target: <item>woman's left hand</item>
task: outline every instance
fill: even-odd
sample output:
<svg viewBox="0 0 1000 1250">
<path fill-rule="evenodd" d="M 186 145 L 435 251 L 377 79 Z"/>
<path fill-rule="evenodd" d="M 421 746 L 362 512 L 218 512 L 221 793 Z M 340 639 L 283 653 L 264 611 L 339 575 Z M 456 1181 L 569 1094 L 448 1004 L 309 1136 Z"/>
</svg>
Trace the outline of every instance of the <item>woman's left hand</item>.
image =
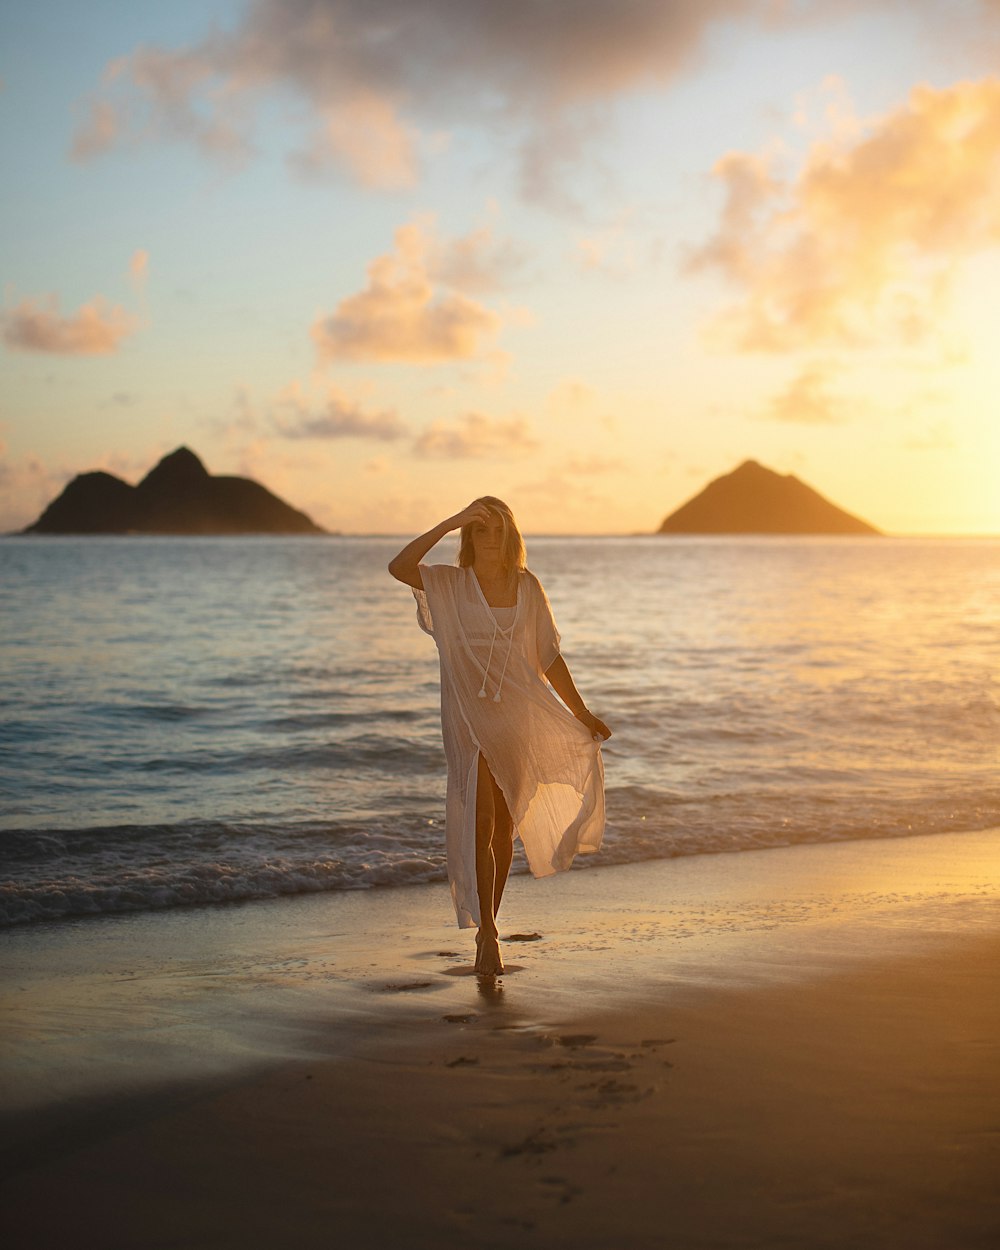
<svg viewBox="0 0 1000 1250">
<path fill-rule="evenodd" d="M 585 709 L 583 712 L 579 713 L 577 717 L 588 729 L 594 739 L 607 740 L 612 734 L 612 732 L 605 722 Z"/>
</svg>

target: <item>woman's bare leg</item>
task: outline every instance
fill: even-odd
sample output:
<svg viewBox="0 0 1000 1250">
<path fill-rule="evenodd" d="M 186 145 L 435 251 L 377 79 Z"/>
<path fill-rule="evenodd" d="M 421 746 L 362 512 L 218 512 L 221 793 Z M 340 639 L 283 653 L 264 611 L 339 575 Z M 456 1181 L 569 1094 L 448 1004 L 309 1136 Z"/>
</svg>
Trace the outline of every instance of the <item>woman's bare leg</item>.
<svg viewBox="0 0 1000 1250">
<path fill-rule="evenodd" d="M 492 842 L 495 867 L 493 912 L 494 918 L 498 915 L 513 856 L 513 823 L 505 798 L 496 781 L 490 774 L 493 791 L 493 809 L 494 813 Z"/>
<path fill-rule="evenodd" d="M 476 875 L 481 917 L 477 943 L 476 970 L 486 974 L 496 974 L 504 971 L 499 949 L 495 899 L 498 866 L 494 846 L 495 815 L 494 802 L 494 781 L 484 758 L 480 753 L 478 763 L 476 809 Z"/>
</svg>

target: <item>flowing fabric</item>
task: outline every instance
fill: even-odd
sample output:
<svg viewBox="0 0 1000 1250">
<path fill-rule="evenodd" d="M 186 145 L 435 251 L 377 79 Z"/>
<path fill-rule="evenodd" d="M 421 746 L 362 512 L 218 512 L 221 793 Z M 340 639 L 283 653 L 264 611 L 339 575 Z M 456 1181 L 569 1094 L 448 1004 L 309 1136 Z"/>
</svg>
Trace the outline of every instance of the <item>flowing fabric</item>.
<svg viewBox="0 0 1000 1250">
<path fill-rule="evenodd" d="M 447 763 L 446 839 L 449 876 L 459 927 L 479 926 L 480 912 L 477 892 L 475 823 L 478 757 L 481 753 L 503 794 L 533 875 L 540 878 L 570 867 L 575 855 L 599 850 L 605 824 L 603 763 L 599 743 L 561 702 L 544 676 L 559 654 L 559 638 L 547 597 L 536 577 L 525 569 L 519 572 L 516 609 L 491 609 L 471 568 L 421 564 L 422 591 L 415 589 L 418 624 L 433 637 L 440 655 L 442 730 Z"/>
</svg>

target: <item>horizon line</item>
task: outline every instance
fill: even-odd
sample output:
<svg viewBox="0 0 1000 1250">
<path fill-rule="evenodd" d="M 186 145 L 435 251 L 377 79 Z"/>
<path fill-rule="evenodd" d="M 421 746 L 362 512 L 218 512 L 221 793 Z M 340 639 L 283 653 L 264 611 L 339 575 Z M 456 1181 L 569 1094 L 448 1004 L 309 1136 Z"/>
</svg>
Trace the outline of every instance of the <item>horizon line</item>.
<svg viewBox="0 0 1000 1250">
<path fill-rule="evenodd" d="M 672 540 L 681 539 L 865 539 L 963 539 L 986 540 L 1000 539 L 1000 532 L 935 532 L 931 531 L 854 533 L 735 531 L 727 532 L 662 532 L 658 530 L 630 530 L 589 532 L 573 531 L 549 531 L 527 532 L 523 534 L 524 540 L 570 538 L 593 539 L 651 538 Z M 15 538 L 44 539 L 61 538 L 86 539 L 101 538 L 210 539 L 283 538 L 318 539 L 329 538 L 355 539 L 405 539 L 412 536 L 411 531 L 325 530 L 315 534 L 255 532 L 202 534 L 132 531 L 80 533 L 30 533 L 23 530 L 0 531 L 0 539 Z M 449 540 L 448 534 L 436 546 Z"/>
</svg>

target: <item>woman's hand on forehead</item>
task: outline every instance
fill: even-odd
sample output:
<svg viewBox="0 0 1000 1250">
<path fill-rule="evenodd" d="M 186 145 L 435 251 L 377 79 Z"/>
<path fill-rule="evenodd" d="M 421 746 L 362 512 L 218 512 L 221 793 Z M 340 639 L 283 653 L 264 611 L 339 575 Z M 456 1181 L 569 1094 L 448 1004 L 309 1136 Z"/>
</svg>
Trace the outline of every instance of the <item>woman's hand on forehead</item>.
<svg viewBox="0 0 1000 1250">
<path fill-rule="evenodd" d="M 454 518 L 458 526 L 475 525 L 486 525 L 495 514 L 484 504 L 473 502 Z"/>
</svg>

